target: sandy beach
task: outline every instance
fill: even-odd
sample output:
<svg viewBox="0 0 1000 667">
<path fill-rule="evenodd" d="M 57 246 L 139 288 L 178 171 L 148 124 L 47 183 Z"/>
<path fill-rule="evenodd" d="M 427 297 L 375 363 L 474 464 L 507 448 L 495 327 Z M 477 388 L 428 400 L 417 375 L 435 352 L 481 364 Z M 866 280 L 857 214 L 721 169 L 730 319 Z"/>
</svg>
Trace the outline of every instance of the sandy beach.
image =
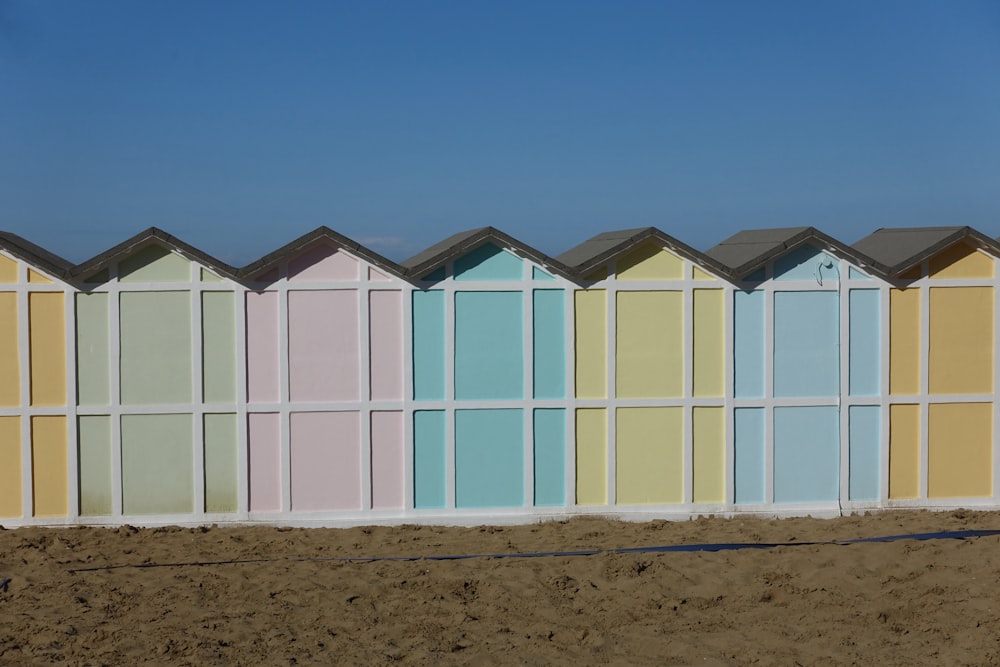
<svg viewBox="0 0 1000 667">
<path fill-rule="evenodd" d="M 829 544 L 709 552 L 647 553 L 449 560 L 352 561 L 336 559 L 582 550 L 703 543 L 801 543 L 927 532 L 1000 529 L 1000 513 L 958 511 L 949 513 L 897 512 L 829 519 L 700 519 L 684 522 L 631 523 L 587 518 L 512 527 L 445 528 L 413 526 L 339 529 L 285 529 L 269 527 L 15 529 L 0 531 L 0 597 L 0 664 L 114 665 L 139 663 L 192 665 L 424 664 L 842 665 L 1000 664 L 1000 537 L 841 545 Z"/>
</svg>

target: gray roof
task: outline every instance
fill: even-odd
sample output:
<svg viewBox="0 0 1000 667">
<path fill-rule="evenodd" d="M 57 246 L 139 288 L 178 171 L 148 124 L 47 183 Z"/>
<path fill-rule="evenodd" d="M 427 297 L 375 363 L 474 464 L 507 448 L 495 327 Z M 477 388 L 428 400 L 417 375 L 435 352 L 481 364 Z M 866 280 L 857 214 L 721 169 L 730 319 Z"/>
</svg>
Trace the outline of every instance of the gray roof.
<svg viewBox="0 0 1000 667">
<path fill-rule="evenodd" d="M 72 265 L 69 261 L 11 232 L 0 231 L 0 248 L 21 260 L 43 270 L 50 275 L 63 279 L 67 278 Z"/>
<path fill-rule="evenodd" d="M 856 248 L 852 248 L 812 227 L 792 227 L 740 231 L 706 252 L 708 256 L 729 267 L 736 278 L 743 278 L 764 266 L 767 262 L 780 256 L 801 245 L 811 243 L 849 259 L 859 266 L 879 274 L 884 272 L 885 268 L 883 264 Z"/>
<path fill-rule="evenodd" d="M 443 265 L 448 261 L 461 256 L 482 245 L 492 242 L 499 246 L 515 250 L 520 255 L 526 257 L 550 271 L 570 280 L 576 279 L 573 270 L 562 262 L 547 255 L 492 227 L 480 227 L 455 234 L 400 263 L 406 269 L 406 275 L 412 279 L 417 279 Z"/>
<path fill-rule="evenodd" d="M 149 245 L 160 245 L 176 252 L 209 268 L 216 273 L 233 280 L 237 280 L 237 269 L 206 253 L 155 227 L 150 227 L 121 243 L 72 268 L 68 274 L 74 278 L 84 278 L 100 271 L 116 261 L 120 260 Z"/>
<path fill-rule="evenodd" d="M 278 249 L 245 266 L 239 270 L 238 274 L 241 279 L 248 280 L 259 274 L 265 273 L 268 269 L 297 254 L 311 244 L 319 240 L 327 240 L 347 250 L 371 264 L 399 278 L 404 278 L 405 268 L 349 238 L 325 226 L 321 226 L 309 232 Z"/>
<path fill-rule="evenodd" d="M 559 255 L 557 259 L 569 266 L 577 273 L 581 275 L 587 274 L 617 256 L 623 254 L 641 243 L 653 240 L 668 247 L 673 251 L 722 277 L 730 277 L 729 269 L 715 259 L 700 252 L 654 227 L 646 227 L 605 232 L 597 235 Z"/>
<path fill-rule="evenodd" d="M 887 266 L 886 272 L 890 275 L 897 275 L 911 268 L 957 242 L 964 240 L 972 241 L 976 245 L 1000 255 L 1000 243 L 967 226 L 941 227 L 881 228 L 854 244 L 854 248 L 874 258 Z"/>
</svg>

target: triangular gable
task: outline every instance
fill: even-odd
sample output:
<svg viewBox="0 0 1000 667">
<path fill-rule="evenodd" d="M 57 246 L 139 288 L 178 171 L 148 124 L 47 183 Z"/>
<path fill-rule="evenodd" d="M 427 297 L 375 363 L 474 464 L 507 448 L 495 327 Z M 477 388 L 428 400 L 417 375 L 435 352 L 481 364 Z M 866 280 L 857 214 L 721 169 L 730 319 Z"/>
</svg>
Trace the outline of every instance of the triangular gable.
<svg viewBox="0 0 1000 667">
<path fill-rule="evenodd" d="M 0 232 L 0 250 L 15 259 L 26 263 L 29 267 L 29 282 L 43 282 L 55 280 L 65 281 L 73 264 L 63 258 L 40 247 L 15 234 L 8 232 Z M 4 275 L 5 268 L 0 265 L 0 276 Z M 2 282 L 16 282 L 16 276 L 10 281 L 3 279 Z"/>
</svg>

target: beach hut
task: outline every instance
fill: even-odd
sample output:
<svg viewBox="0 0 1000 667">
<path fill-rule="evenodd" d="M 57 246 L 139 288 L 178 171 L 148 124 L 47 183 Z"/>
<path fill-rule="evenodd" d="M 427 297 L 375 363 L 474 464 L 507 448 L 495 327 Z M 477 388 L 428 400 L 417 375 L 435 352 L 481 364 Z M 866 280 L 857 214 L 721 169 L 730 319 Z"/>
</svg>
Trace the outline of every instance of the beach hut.
<svg viewBox="0 0 1000 667">
<path fill-rule="evenodd" d="M 853 246 L 886 265 L 892 286 L 886 311 L 889 315 L 888 345 L 890 349 L 887 395 L 888 442 L 887 501 L 890 506 L 942 506 L 995 504 L 998 485 L 998 460 L 995 443 L 998 430 L 997 375 L 997 260 L 1000 244 L 970 227 L 881 228 Z"/>
<path fill-rule="evenodd" d="M 572 284 L 568 267 L 490 226 L 457 234 L 401 263 L 417 288 L 412 296 L 412 489 L 408 489 L 414 508 L 424 514 L 539 513 L 562 511 L 571 497 L 571 474 L 567 454 L 567 418 L 572 388 L 572 369 L 568 361 L 571 347 L 567 322 L 572 309 L 567 296 Z"/>
<path fill-rule="evenodd" d="M 727 361 L 732 293 L 727 267 L 653 227 L 609 232 L 598 235 L 557 257 L 576 271 L 585 287 L 574 291 L 575 501 L 587 511 L 644 511 L 662 514 L 720 510 L 728 503 L 727 464 L 727 393 L 732 369 Z"/>
<path fill-rule="evenodd" d="M 725 266 L 738 281 L 732 307 L 733 411 L 732 503 L 737 510 L 838 511 L 841 506 L 877 506 L 885 489 L 879 474 L 885 457 L 881 445 L 883 440 L 882 401 L 888 367 L 883 344 L 883 313 L 888 294 L 878 272 L 885 268 L 871 258 L 810 227 L 742 231 L 706 252 Z"/>
<path fill-rule="evenodd" d="M 400 266 L 327 227 L 320 227 L 240 270 L 246 291 L 246 389 L 249 463 L 249 508 L 252 518 L 268 520 L 279 518 L 348 519 L 377 514 L 397 515 L 407 507 L 404 407 L 408 383 L 405 364 L 410 289 Z"/>
<path fill-rule="evenodd" d="M 72 363 L 73 287 L 65 280 L 71 263 L 13 234 L 0 231 L 0 459 L 5 477 L 0 485 L 0 522 L 6 525 L 55 522 L 63 523 L 76 507 L 69 492 L 70 474 L 75 458 L 68 445 L 73 428 L 72 385 L 67 382 L 67 369 Z"/>
<path fill-rule="evenodd" d="M 157 228 L 150 228 L 72 269 L 71 276 L 78 290 L 72 319 L 75 333 L 75 395 L 77 422 L 71 434 L 78 465 L 71 491 L 78 499 L 78 513 L 86 523 L 118 523 L 133 516 L 144 522 L 227 520 L 245 509 L 240 395 L 238 378 L 243 367 L 241 290 L 233 268 Z"/>
</svg>

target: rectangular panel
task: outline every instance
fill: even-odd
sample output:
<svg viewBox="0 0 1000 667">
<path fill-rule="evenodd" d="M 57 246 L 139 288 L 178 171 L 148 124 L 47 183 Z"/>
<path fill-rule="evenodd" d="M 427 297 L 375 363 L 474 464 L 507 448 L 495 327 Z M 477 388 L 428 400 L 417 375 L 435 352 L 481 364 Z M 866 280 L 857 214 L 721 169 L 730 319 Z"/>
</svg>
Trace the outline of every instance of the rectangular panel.
<svg viewBox="0 0 1000 667">
<path fill-rule="evenodd" d="M 360 413 L 352 412 L 312 412 L 290 413 L 291 481 L 291 511 L 361 510 L 361 458 Z"/>
<path fill-rule="evenodd" d="M 725 503 L 726 457 L 725 409 L 721 407 L 693 407 L 693 503 Z"/>
<path fill-rule="evenodd" d="M 414 507 L 418 509 L 444 508 L 446 504 L 446 413 L 442 411 L 414 411 L 414 454 L 413 455 L 414 479 Z"/>
<path fill-rule="evenodd" d="M 445 294 L 440 289 L 430 291 L 414 291 L 412 297 L 413 372 L 414 396 L 415 400 L 443 400 L 445 395 Z"/>
<path fill-rule="evenodd" d="M 248 400 L 252 402 L 278 402 L 281 398 L 280 386 L 279 347 L 279 305 L 277 292 L 246 292 L 247 382 Z"/>
<path fill-rule="evenodd" d="M 523 292 L 456 292 L 455 297 L 455 398 L 460 399 L 519 399 L 524 397 L 524 359 Z"/>
<path fill-rule="evenodd" d="M 566 334 L 565 330 L 566 316 L 565 290 L 533 290 L 533 389 L 535 398 L 564 398 L 566 394 Z"/>
<path fill-rule="evenodd" d="M 111 435 L 111 418 L 107 416 L 80 416 L 78 420 L 79 456 L 79 495 L 80 515 L 85 516 L 111 515 L 113 510 L 113 493 Z"/>
<path fill-rule="evenodd" d="M 65 297 L 63 292 L 29 293 L 30 384 L 31 402 L 32 406 L 66 406 L 66 380 L 67 376 L 66 357 Z"/>
<path fill-rule="evenodd" d="M 76 297 L 76 333 L 77 397 L 79 405 L 108 405 L 110 401 L 109 377 L 110 373 L 108 293 L 95 293 L 91 294 L 79 293 Z"/>
<path fill-rule="evenodd" d="M 617 292 L 616 393 L 619 398 L 681 397 L 684 391 L 684 327 L 683 296 L 681 292 L 650 291 L 646 292 Z"/>
<path fill-rule="evenodd" d="M 920 383 L 921 359 L 920 290 L 915 288 L 906 290 L 890 289 L 890 394 L 918 394 L 921 390 Z"/>
<path fill-rule="evenodd" d="M 31 418 L 33 501 L 34 517 L 65 517 L 68 513 L 68 462 L 67 439 L 67 420 L 65 416 L 36 416 Z"/>
<path fill-rule="evenodd" d="M 121 416 L 123 508 L 123 514 L 187 514 L 194 511 L 193 492 L 193 449 L 192 414 L 171 414 L 167 415 L 125 415 Z"/>
<path fill-rule="evenodd" d="M 839 497 L 840 440 L 839 433 L 839 409 L 835 406 L 819 406 L 815 407 L 778 407 L 774 409 L 774 502 L 779 503 L 806 502 L 836 502 Z"/>
<path fill-rule="evenodd" d="M 21 471 L 22 467 L 22 450 L 20 436 L 20 417 L 14 416 L 1 416 L 0 421 L 0 461 L 8 473 L 3 484 L 0 484 L 0 517 L 20 517 L 23 512 Z"/>
<path fill-rule="evenodd" d="M 282 510 L 282 468 L 281 445 L 281 416 L 276 413 L 250 413 L 248 419 L 249 509 L 254 512 L 276 512 Z"/>
<path fill-rule="evenodd" d="M 359 297 L 357 290 L 316 290 L 312 291 L 292 291 L 288 293 L 289 393 L 291 401 L 350 401 L 360 399 Z"/>
<path fill-rule="evenodd" d="M 402 400 L 404 393 L 404 358 L 403 293 L 399 291 L 373 291 L 369 292 L 370 388 L 372 400 Z"/>
<path fill-rule="evenodd" d="M 192 362 L 191 293 L 186 291 L 169 292 L 124 292 L 120 294 L 121 346 L 121 396 L 123 404 L 165 404 L 188 403 L 192 400 Z"/>
<path fill-rule="evenodd" d="M 850 290 L 849 299 L 850 322 L 849 359 L 849 391 L 852 396 L 878 396 L 881 392 L 880 380 L 882 371 L 881 360 L 881 319 L 880 290 Z"/>
<path fill-rule="evenodd" d="M 766 445 L 765 432 L 765 410 L 761 408 L 741 408 L 734 410 L 735 462 L 734 471 L 734 490 L 736 503 L 755 504 L 764 503 L 766 499 L 765 478 Z"/>
<path fill-rule="evenodd" d="M 520 507 L 524 505 L 524 438 L 523 409 L 498 409 L 494 410 L 455 410 L 455 481 L 456 507 Z"/>
<path fill-rule="evenodd" d="M 18 407 L 20 403 L 20 357 L 18 341 L 18 317 L 17 294 L 13 292 L 0 292 L 0 407 Z"/>
<path fill-rule="evenodd" d="M 693 347 L 693 394 L 697 397 L 722 397 L 725 393 L 725 294 L 724 290 L 696 289 L 693 293 L 694 324 Z"/>
<path fill-rule="evenodd" d="M 404 438 L 404 414 L 400 411 L 376 411 L 371 413 L 371 489 L 373 509 L 402 509 L 405 505 L 405 461 Z"/>
<path fill-rule="evenodd" d="M 535 506 L 564 506 L 566 502 L 565 478 L 566 452 L 566 409 L 535 409 L 534 414 L 534 502 Z"/>
<path fill-rule="evenodd" d="M 237 368 L 235 296 L 233 292 L 202 292 L 203 360 L 203 383 L 204 403 L 231 403 L 237 400 L 236 384 Z"/>
<path fill-rule="evenodd" d="M 836 396 L 839 392 L 839 308 L 837 292 L 775 292 L 774 300 L 774 394 L 778 397 Z"/>
<path fill-rule="evenodd" d="M 606 292 L 602 290 L 577 290 L 575 294 L 575 339 L 576 365 L 575 369 L 576 393 L 578 398 L 604 398 L 607 394 L 607 313 Z"/>
<path fill-rule="evenodd" d="M 853 501 L 875 501 L 881 498 L 881 408 L 877 406 L 850 406 L 849 412 L 849 498 Z"/>
<path fill-rule="evenodd" d="M 616 466 L 617 504 L 653 504 L 682 503 L 684 498 L 684 444 L 683 409 L 678 407 L 652 408 L 621 408 L 617 410 L 616 429 Z"/>
<path fill-rule="evenodd" d="M 920 407 L 916 405 L 890 405 L 889 492 L 889 499 L 918 498 L 920 491 Z"/>
<path fill-rule="evenodd" d="M 605 409 L 577 409 L 576 414 L 576 501 L 577 505 L 602 505 L 608 503 L 607 480 L 607 413 Z"/>
<path fill-rule="evenodd" d="M 238 508 L 238 472 L 237 449 L 238 445 L 237 414 L 204 414 L 204 479 L 205 489 L 204 508 L 207 513 L 221 513 L 236 512 Z"/>
<path fill-rule="evenodd" d="M 988 497 L 992 495 L 992 405 L 988 403 L 964 403 L 960 404 L 930 404 L 928 419 L 928 498 Z"/>
<path fill-rule="evenodd" d="M 993 310 L 994 290 L 990 287 L 951 287 L 947 288 L 931 288 L 929 298 L 929 391 L 933 394 L 988 393 L 993 392 L 994 354 Z"/>
<path fill-rule="evenodd" d="M 734 369 L 735 397 L 740 398 L 763 397 L 765 392 L 765 318 L 764 314 L 765 296 L 764 291 L 735 291 L 734 296 Z"/>
</svg>

